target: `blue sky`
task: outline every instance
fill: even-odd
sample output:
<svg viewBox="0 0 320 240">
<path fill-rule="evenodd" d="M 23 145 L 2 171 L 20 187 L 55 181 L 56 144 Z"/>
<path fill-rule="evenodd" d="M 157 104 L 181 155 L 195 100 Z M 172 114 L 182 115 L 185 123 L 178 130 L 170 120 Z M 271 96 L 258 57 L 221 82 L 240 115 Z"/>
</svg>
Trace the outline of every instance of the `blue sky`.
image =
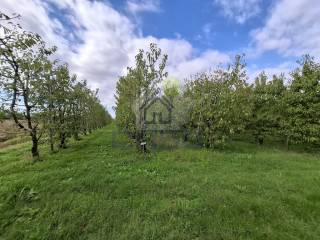
<svg viewBox="0 0 320 240">
<path fill-rule="evenodd" d="M 184 79 L 193 74 L 215 68 L 218 64 L 227 64 L 231 62 L 235 54 L 246 53 L 248 75 L 250 82 L 260 72 L 264 70 L 269 76 L 283 72 L 287 74 L 296 67 L 296 61 L 304 54 L 308 53 L 318 58 L 320 54 L 320 5 L 318 0 L 98 0 L 1 0 L 0 9 L 7 13 L 19 13 L 22 17 L 20 21 L 24 28 L 39 33 L 49 45 L 57 45 L 59 50 L 56 57 L 68 63 L 72 72 L 77 74 L 81 78 L 86 78 L 91 87 L 100 89 L 100 99 L 111 110 L 114 103 L 114 91 L 119 76 L 125 74 L 126 67 L 134 64 L 134 57 L 139 48 L 147 48 L 151 42 L 157 43 L 169 56 L 168 68 L 169 74 L 176 77 L 183 83 Z"/>
<path fill-rule="evenodd" d="M 174 1 L 170 0 L 163 0 L 161 1 L 153 1 L 158 3 L 158 10 L 149 12 L 147 11 L 140 13 L 140 19 L 139 23 L 143 35 L 151 35 L 160 38 L 175 38 L 179 37 L 187 40 L 199 51 L 204 51 L 209 48 L 213 48 L 223 52 L 246 53 L 248 47 L 251 43 L 250 33 L 254 30 L 262 26 L 267 19 L 275 1 L 268 0 L 262 1 L 220 1 L 230 4 L 233 2 L 244 2 L 239 4 L 240 6 L 251 3 L 256 6 L 259 10 L 253 10 L 249 8 L 238 14 L 249 14 L 244 11 L 254 12 L 252 16 L 244 16 L 243 19 L 237 19 L 236 12 L 234 17 L 225 14 L 224 5 L 219 3 L 219 1 L 207 0 L 178 0 Z M 276 51 L 270 51 L 260 58 L 255 58 L 253 62 L 264 67 L 276 66 L 284 60 L 292 60 L 292 58 L 279 55 Z M 126 10 L 127 0 L 114 0 L 110 2 L 121 12 L 130 16 Z"/>
<path fill-rule="evenodd" d="M 263 22 L 267 11 L 267 7 L 271 4 L 263 4 L 266 6 L 261 8 L 262 12 L 258 14 L 253 18 L 249 20 L 244 24 L 239 24 L 233 19 L 226 18 L 223 14 L 223 10 L 220 5 L 211 0 L 179 0 L 175 1 L 169 0 L 162 0 L 158 11 L 154 12 L 145 12 L 140 16 L 142 17 L 141 26 L 142 30 L 145 35 L 152 35 L 159 38 L 175 38 L 177 34 L 186 39 L 199 49 L 204 50 L 209 47 L 217 48 L 223 51 L 237 50 L 247 45 L 249 40 L 248 36 L 251 30 L 260 26 Z M 126 4 L 125 0 L 120 1 L 112 0 L 112 4 L 125 14 Z"/>
</svg>

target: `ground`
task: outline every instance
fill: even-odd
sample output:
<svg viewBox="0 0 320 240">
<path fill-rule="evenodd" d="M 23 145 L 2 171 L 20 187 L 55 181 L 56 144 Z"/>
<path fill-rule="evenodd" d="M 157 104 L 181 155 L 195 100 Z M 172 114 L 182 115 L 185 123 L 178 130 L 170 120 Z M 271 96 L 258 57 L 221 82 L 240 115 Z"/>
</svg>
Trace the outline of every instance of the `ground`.
<svg viewBox="0 0 320 240">
<path fill-rule="evenodd" d="M 258 147 L 250 143 L 236 143 L 236 147 L 226 150 L 210 150 L 194 147 L 160 151 L 145 156 L 138 153 L 125 137 L 120 137 L 120 144 L 113 144 L 112 132 L 115 126 L 109 126 L 85 137 L 80 142 L 69 142 L 69 148 L 54 154 L 49 154 L 46 147 L 42 147 L 42 162 L 32 163 L 29 157 L 29 144 L 19 144 L 0 150 L 0 239 L 157 239 L 320 239 L 320 154 L 308 153 L 282 150 L 275 147 Z"/>
<path fill-rule="evenodd" d="M 21 142 L 25 142 L 29 137 L 27 133 L 23 130 L 17 128 L 16 125 L 13 120 L 4 119 L 0 119 L 0 149 L 8 146 L 9 145 L 15 144 Z"/>
</svg>

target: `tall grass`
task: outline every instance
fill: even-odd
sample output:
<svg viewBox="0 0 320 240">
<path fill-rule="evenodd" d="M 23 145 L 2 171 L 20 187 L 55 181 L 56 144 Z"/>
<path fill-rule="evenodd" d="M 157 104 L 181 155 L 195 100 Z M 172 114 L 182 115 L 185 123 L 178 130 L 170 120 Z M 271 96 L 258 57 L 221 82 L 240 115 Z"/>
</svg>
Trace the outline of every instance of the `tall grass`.
<svg viewBox="0 0 320 240">
<path fill-rule="evenodd" d="M 320 239 L 320 203 L 320 155 L 286 150 L 272 146 L 258 147 L 252 143 L 236 141 L 228 148 L 212 150 L 188 146 L 152 152 L 144 156 L 137 153 L 133 144 L 124 136 L 117 138 L 118 144 L 113 144 L 112 132 L 114 127 L 110 126 L 83 138 L 80 142 L 71 142 L 68 148 L 55 154 L 49 154 L 46 148 L 41 149 L 44 161 L 35 164 L 29 161 L 28 144 L 15 149 L 1 150 L 0 158 L 0 239 L 158 239 Z"/>
</svg>

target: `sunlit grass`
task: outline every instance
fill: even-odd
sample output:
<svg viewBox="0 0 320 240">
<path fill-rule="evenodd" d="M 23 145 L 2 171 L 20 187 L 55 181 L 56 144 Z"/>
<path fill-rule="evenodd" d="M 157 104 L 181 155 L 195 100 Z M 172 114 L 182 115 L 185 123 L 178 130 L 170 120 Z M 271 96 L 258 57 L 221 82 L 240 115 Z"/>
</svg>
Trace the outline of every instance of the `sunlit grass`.
<svg viewBox="0 0 320 240">
<path fill-rule="evenodd" d="M 283 150 L 272 146 L 258 147 L 251 143 L 235 142 L 231 147 L 220 150 L 211 150 L 181 147 L 177 149 L 154 152 L 146 156 L 138 154 L 133 146 L 122 136 L 117 144 L 112 144 L 112 125 L 83 138 L 80 142 L 69 142 L 69 148 L 51 155 L 46 147 L 42 147 L 42 162 L 33 163 L 29 159 L 29 147 L 27 143 L 17 148 L 0 151 L 0 239 L 165 239 L 318 239 L 320 235 L 320 159 L 318 154 L 313 154 Z"/>
</svg>

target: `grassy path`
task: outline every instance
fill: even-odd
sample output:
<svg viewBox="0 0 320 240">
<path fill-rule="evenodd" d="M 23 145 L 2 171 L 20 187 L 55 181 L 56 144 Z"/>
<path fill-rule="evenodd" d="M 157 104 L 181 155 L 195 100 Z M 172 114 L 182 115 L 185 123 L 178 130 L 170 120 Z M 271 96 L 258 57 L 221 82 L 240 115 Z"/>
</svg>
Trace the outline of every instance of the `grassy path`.
<svg viewBox="0 0 320 240">
<path fill-rule="evenodd" d="M 165 151 L 154 154 L 145 159 L 134 150 L 124 138 L 118 146 L 112 146 L 112 126 L 96 132 L 79 142 L 71 144 L 70 148 L 52 155 L 44 152 L 44 161 L 32 165 L 26 156 L 27 146 L 0 151 L 0 239 L 157 239 L 316 239 L 320 239 L 320 155 L 289 152 L 272 149 L 259 149 L 254 146 L 240 147 L 235 151 L 210 151 L 203 149 L 180 149 L 173 151 Z"/>
</svg>

